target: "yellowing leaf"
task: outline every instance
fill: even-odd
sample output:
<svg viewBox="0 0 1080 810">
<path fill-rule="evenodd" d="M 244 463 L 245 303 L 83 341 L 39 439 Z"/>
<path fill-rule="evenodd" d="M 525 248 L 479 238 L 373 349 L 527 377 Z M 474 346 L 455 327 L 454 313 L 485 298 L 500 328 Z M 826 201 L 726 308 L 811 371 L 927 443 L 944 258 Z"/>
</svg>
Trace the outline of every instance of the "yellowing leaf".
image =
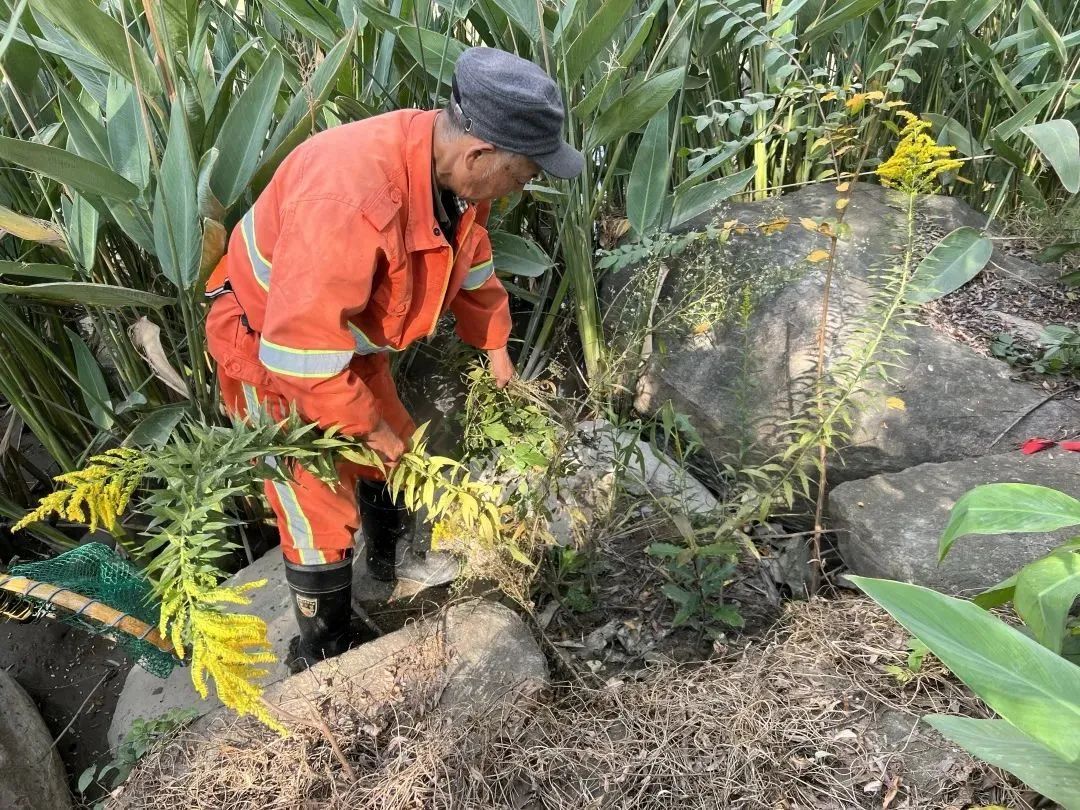
<svg viewBox="0 0 1080 810">
<path fill-rule="evenodd" d="M 790 221 L 787 217 L 780 217 L 761 224 L 759 226 L 765 235 L 781 232 L 786 228 Z"/>
<path fill-rule="evenodd" d="M 898 397 L 892 396 L 886 399 L 886 405 L 888 409 L 906 410 L 906 405 L 905 401 Z"/>
<path fill-rule="evenodd" d="M 829 101 L 834 100 L 838 97 L 835 91 L 830 91 L 821 97 L 821 101 Z"/>
<path fill-rule="evenodd" d="M 866 101 L 866 95 L 861 93 L 856 93 L 845 101 L 845 106 L 850 113 L 857 114 L 862 110 Z"/>
<path fill-rule="evenodd" d="M 828 259 L 830 255 L 829 251 L 821 249 L 818 249 L 811 252 L 806 258 L 807 261 L 813 263 L 819 263 Z"/>
<path fill-rule="evenodd" d="M 850 201 L 850 198 L 845 197 L 837 200 L 835 204 L 836 209 L 841 211 L 845 209 Z"/>
<path fill-rule="evenodd" d="M 6 231 L 21 239 L 38 242 L 67 250 L 66 240 L 58 227 L 51 222 L 23 215 L 4 207 L 0 206 L 0 230 Z"/>
<path fill-rule="evenodd" d="M 707 321 L 694 325 L 691 331 L 693 335 L 701 335 L 707 333 L 712 328 L 712 324 Z"/>
<path fill-rule="evenodd" d="M 819 227 L 817 222 L 811 218 L 805 217 L 801 217 L 799 221 L 802 226 L 806 229 L 810 231 L 817 232 Z"/>
<path fill-rule="evenodd" d="M 835 187 L 837 192 L 846 193 L 850 188 L 850 181 L 846 181 L 839 184 Z"/>
</svg>

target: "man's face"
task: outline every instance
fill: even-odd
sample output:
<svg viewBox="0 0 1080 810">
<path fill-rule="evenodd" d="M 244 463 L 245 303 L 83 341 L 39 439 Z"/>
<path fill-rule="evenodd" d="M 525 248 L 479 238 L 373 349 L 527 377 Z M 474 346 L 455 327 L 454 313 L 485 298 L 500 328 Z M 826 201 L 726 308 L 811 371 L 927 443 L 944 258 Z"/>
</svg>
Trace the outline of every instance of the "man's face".
<svg viewBox="0 0 1080 810">
<path fill-rule="evenodd" d="M 454 180 L 456 186 L 453 190 L 459 197 L 474 202 L 488 201 L 521 192 L 525 185 L 540 174 L 540 168 L 533 160 L 521 155 L 510 155 L 500 152 L 489 144 L 478 142 L 463 154 Z"/>
</svg>

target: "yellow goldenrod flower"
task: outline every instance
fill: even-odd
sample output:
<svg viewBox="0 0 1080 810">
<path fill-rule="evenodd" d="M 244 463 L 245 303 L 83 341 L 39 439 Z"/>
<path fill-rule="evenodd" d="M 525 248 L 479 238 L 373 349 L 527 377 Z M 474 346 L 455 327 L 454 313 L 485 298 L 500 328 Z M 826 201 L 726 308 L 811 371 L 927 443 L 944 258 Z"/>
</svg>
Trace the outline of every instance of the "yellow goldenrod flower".
<svg viewBox="0 0 1080 810">
<path fill-rule="evenodd" d="M 908 121 L 901 131 L 901 138 L 890 158 L 875 170 L 883 185 L 912 194 L 933 192 L 936 179 L 943 173 L 957 170 L 963 165 L 962 161 L 950 157 L 956 147 L 938 145 L 927 132 L 933 125 L 928 121 L 924 121 L 908 111 L 899 109 L 898 113 Z"/>
</svg>

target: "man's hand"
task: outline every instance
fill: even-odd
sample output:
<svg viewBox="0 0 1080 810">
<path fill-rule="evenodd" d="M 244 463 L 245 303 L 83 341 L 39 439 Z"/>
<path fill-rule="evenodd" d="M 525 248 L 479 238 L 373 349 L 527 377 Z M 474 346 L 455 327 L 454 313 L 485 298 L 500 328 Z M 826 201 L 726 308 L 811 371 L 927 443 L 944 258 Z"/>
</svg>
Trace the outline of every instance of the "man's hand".
<svg viewBox="0 0 1080 810">
<path fill-rule="evenodd" d="M 497 388 L 504 388 L 515 375 L 515 369 L 506 347 L 498 349 L 492 349 L 487 351 L 490 366 L 490 370 L 495 382 Z"/>
<path fill-rule="evenodd" d="M 384 461 L 389 472 L 407 449 L 405 444 L 384 419 L 380 419 L 375 428 L 363 437 L 363 443 L 376 452 Z"/>
</svg>

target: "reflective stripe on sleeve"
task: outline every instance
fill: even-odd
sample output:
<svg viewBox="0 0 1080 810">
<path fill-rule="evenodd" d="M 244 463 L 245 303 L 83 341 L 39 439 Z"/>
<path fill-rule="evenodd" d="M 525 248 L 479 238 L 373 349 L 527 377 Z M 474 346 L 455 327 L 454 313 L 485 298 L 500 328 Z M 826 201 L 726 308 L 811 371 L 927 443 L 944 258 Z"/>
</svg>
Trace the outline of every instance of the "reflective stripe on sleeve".
<svg viewBox="0 0 1080 810">
<path fill-rule="evenodd" d="M 290 348 L 271 342 L 264 337 L 260 339 L 259 359 L 268 370 L 282 375 L 307 378 L 326 378 L 334 376 L 347 368 L 353 354 L 352 350 L 314 350 Z"/>
<path fill-rule="evenodd" d="M 356 324 L 349 322 L 348 326 L 354 338 L 356 346 L 355 351 L 356 354 L 365 355 L 383 352 L 394 352 L 399 351 L 392 347 L 375 344 Z"/>
<path fill-rule="evenodd" d="M 241 221 L 241 233 L 249 260 L 251 264 L 256 280 L 265 291 L 269 291 L 271 268 L 270 262 L 265 259 L 259 250 L 256 239 L 255 232 L 254 205 L 244 216 Z"/>
<path fill-rule="evenodd" d="M 481 286 L 490 278 L 494 271 L 493 261 L 490 259 L 471 268 L 462 285 L 462 289 L 467 290 L 474 290 Z"/>
</svg>

